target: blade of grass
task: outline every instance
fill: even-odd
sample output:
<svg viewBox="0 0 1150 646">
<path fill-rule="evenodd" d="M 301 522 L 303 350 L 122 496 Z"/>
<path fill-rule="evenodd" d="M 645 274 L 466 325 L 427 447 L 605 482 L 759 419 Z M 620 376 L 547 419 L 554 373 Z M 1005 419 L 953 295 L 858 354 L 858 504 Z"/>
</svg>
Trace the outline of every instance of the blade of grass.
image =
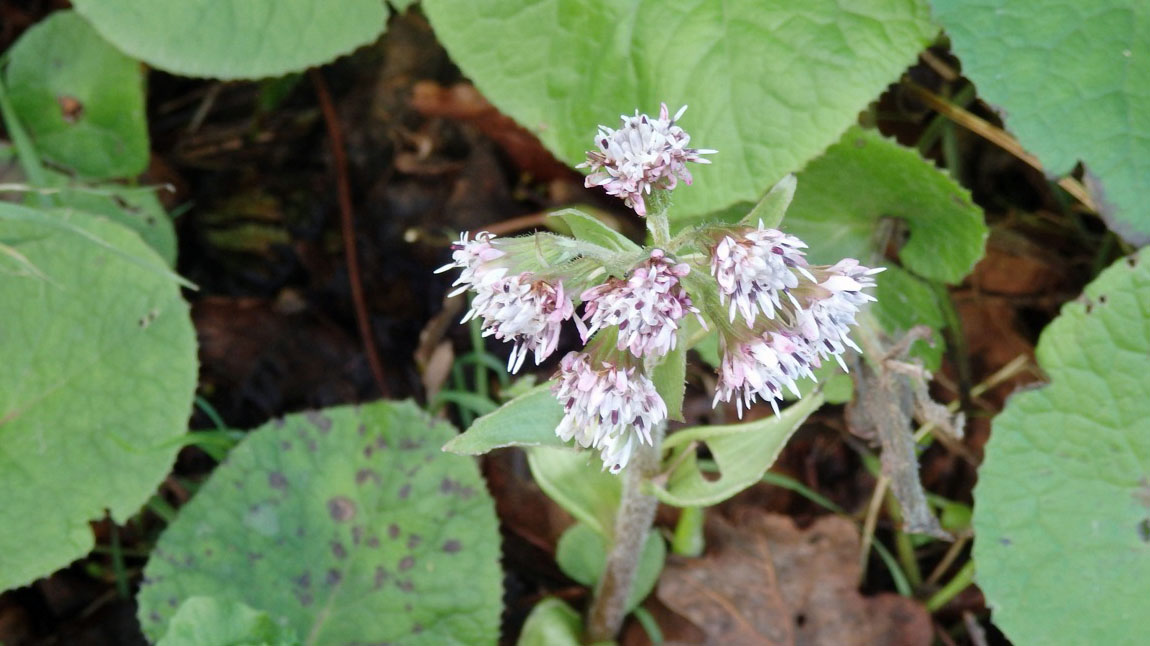
<svg viewBox="0 0 1150 646">
<path fill-rule="evenodd" d="M 926 601 L 925 606 L 932 614 L 944 606 L 973 583 L 975 568 L 973 560 L 968 560 L 952 579 Z"/>
</svg>

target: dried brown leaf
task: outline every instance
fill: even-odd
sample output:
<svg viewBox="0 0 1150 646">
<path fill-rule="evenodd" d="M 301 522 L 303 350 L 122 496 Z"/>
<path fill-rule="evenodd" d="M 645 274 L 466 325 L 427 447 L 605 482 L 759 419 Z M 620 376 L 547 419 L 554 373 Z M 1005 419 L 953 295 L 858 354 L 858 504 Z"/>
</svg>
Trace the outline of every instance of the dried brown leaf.
<svg viewBox="0 0 1150 646">
<path fill-rule="evenodd" d="M 924 646 L 931 643 L 932 631 L 929 616 L 923 607 L 911 599 L 888 593 L 866 598 L 857 591 L 859 536 L 854 524 L 840 517 L 826 516 L 800 531 L 789 518 L 748 508 L 731 524 L 712 514 L 708 524 L 708 553 L 701 559 L 674 559 L 663 573 L 657 595 L 662 602 L 701 628 L 707 637 L 701 644 L 719 646 L 816 646 L 830 644 L 843 646 L 883 644 L 889 646 Z"/>
</svg>

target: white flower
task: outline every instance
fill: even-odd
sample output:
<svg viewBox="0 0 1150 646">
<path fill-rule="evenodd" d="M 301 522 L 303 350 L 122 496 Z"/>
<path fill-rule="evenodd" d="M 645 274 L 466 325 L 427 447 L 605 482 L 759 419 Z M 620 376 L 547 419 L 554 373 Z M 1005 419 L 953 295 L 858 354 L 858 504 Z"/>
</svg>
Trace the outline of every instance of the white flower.
<svg viewBox="0 0 1150 646">
<path fill-rule="evenodd" d="M 680 320 L 689 312 L 699 314 L 679 279 L 689 273 L 690 269 L 686 263 L 675 264 L 659 249 L 653 249 L 648 260 L 634 270 L 627 279 L 612 278 L 605 283 L 584 291 L 580 298 L 586 303 L 583 319 L 589 319 L 590 327 L 580 329 L 584 342 L 602 328 L 613 325 L 618 327 L 617 349 L 628 349 L 635 357 L 662 356 L 676 347 Z"/>
<path fill-rule="evenodd" d="M 553 391 L 566 413 L 554 432 L 564 441 L 574 439 L 581 447 L 598 449 L 605 468 L 616 474 L 625 467 L 638 443 L 652 445 L 652 429 L 666 418 L 667 410 L 652 381 L 633 367 L 623 367 L 604 361 L 598 368 L 592 367 L 590 358 L 586 353 L 571 352 L 563 358 Z"/>
<path fill-rule="evenodd" d="M 804 376 L 814 378 L 811 368 L 819 365 L 818 358 L 811 353 L 801 339 L 793 339 L 780 332 L 767 332 L 760 337 L 730 342 L 724 339 L 717 387 L 713 405 L 735 398 L 740 419 L 744 408 L 748 408 L 758 398 L 769 402 L 777 415 L 779 411 L 777 402 L 782 400 L 784 386 L 799 398 L 800 394 L 795 381 Z"/>
<path fill-rule="evenodd" d="M 476 317 L 482 317 L 483 335 L 514 343 L 508 362 L 508 371 L 514 373 L 521 369 L 528 352 L 533 352 L 536 365 L 552 353 L 557 346 L 563 321 L 571 318 L 574 312 L 572 301 L 565 295 L 561 280 L 553 284 L 543 280 L 535 280 L 530 273 L 506 277 L 494 282 L 485 282 L 476 288 L 477 294 L 461 323 Z"/>
<path fill-rule="evenodd" d="M 482 285 L 490 285 L 501 280 L 508 269 L 492 261 L 504 256 L 505 252 L 495 247 L 491 242 L 496 236 L 487 232 L 477 233 L 474 239 L 469 240 L 468 233 L 463 232 L 459 241 L 453 244 L 453 261 L 435 270 L 435 273 L 441 273 L 457 267 L 463 270 L 453 285 L 458 287 L 448 295 L 455 296 L 469 289 L 476 289 Z"/>
<path fill-rule="evenodd" d="M 664 102 L 658 120 L 636 111 L 633 117 L 622 115 L 623 126 L 618 131 L 601 125 L 596 141 L 599 150 L 587 152 L 587 161 L 576 167 L 588 167 L 591 171 L 585 180 L 585 187 L 602 186 L 608 194 L 621 198 L 641 216 L 647 215 L 644 194 L 650 194 L 652 188 L 671 190 L 680 178 L 689 185 L 693 179 L 686 167 L 686 162 L 711 163 L 700 155 L 718 152 L 710 149 L 695 149 L 687 147 L 690 137 L 675 123 L 687 109 L 685 105 L 670 119 Z"/>
<path fill-rule="evenodd" d="M 768 318 L 774 318 L 776 309 L 781 307 L 780 294 L 786 294 L 797 310 L 800 306 L 789 291 L 799 285 L 800 274 L 813 281 L 814 277 L 806 270 L 807 263 L 801 250 L 807 246 L 798 238 L 775 229 L 765 229 L 760 221 L 759 228 L 724 236 L 712 250 L 711 271 L 718 284 L 721 304 L 729 304 L 729 316 L 731 323 L 735 320 L 737 312 L 741 312 L 748 326 L 752 326 L 758 310 Z"/>
<path fill-rule="evenodd" d="M 847 347 L 860 351 L 858 347 L 849 337 L 850 328 L 856 324 L 856 315 L 862 305 L 876 298 L 861 291 L 875 286 L 874 276 L 885 268 L 868 268 L 859 264 L 857 260 L 847 258 L 830 267 L 815 271 L 819 275 L 818 290 L 814 290 L 820 297 L 813 299 L 804 310 L 798 313 L 797 327 L 802 336 L 820 357 L 833 356 L 846 371 L 846 367 L 841 357 Z"/>
</svg>

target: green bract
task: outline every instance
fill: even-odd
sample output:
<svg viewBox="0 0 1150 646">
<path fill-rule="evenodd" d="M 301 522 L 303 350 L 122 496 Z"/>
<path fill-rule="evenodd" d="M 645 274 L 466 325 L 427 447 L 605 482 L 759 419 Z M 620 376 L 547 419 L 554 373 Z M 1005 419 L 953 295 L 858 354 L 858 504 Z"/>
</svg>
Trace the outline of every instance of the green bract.
<svg viewBox="0 0 1150 646">
<path fill-rule="evenodd" d="M 961 61 L 963 73 L 975 83 L 982 98 L 1003 110 L 1006 126 L 1028 150 L 1036 154 L 1050 174 L 1068 173 L 1080 159 L 1086 163 L 1088 173 L 1098 181 L 1093 191 L 1114 230 L 1141 244 L 1150 241 L 1150 211 L 1146 207 L 1144 195 L 1150 170 L 1150 111 L 1145 108 L 1150 92 L 1150 59 L 1144 46 L 1150 41 L 1150 4 L 1140 0 L 1095 0 L 1091 2 L 983 0 L 933 0 L 936 16 L 944 26 Z"/>
<path fill-rule="evenodd" d="M 812 412 L 819 408 L 824 400 L 822 393 L 812 393 L 783 410 L 781 414 L 742 424 L 718 426 L 704 426 L 684 429 L 669 436 L 662 447 L 671 453 L 666 462 L 677 465 L 664 483 L 657 483 L 653 492 L 662 502 L 681 507 L 712 505 L 727 499 L 759 481 L 778 456 L 786 442 Z M 707 478 L 700 469 L 694 445 L 695 441 L 706 444 L 721 474 L 718 479 Z"/>
<path fill-rule="evenodd" d="M 203 76 L 224 79 L 250 79 L 280 75 L 328 62 L 376 39 L 384 29 L 387 12 L 383 0 L 340 0 L 337 6 L 323 0 L 76 0 L 73 4 L 78 12 L 85 16 L 103 36 L 123 51 L 157 68 L 187 76 Z"/>
<path fill-rule="evenodd" d="M 564 410 L 551 391 L 552 381 L 535 387 L 508 402 L 497 410 L 479 418 L 463 433 L 453 438 L 443 446 L 443 450 L 462 455 L 481 455 L 494 449 L 515 446 L 543 446 L 562 447 L 566 445 L 555 435 L 555 429 L 562 419 Z"/>
<path fill-rule="evenodd" d="M 360 407 L 341 407 L 287 417 L 256 430 L 232 452 L 158 542 L 145 571 L 146 582 L 139 595 L 141 624 L 152 639 L 163 634 L 175 608 L 184 599 L 202 594 L 267 612 L 278 625 L 289 627 L 306 644 L 383 643 L 436 646 L 456 643 L 480 646 L 497 642 L 501 575 L 498 565 L 498 536 L 493 504 L 472 460 L 443 454 L 438 447 L 454 433 L 449 425 L 433 421 L 411 403 L 380 402 Z"/>
<path fill-rule="evenodd" d="M 85 176 L 98 179 L 136 175 L 145 169 L 150 154 L 145 114 L 143 72 L 139 63 L 125 56 L 101 38 L 83 18 L 71 11 L 59 11 L 29 29 L 11 49 L 5 79 L 16 115 L 34 140 L 38 150 L 45 158 L 71 168 Z"/>
<path fill-rule="evenodd" d="M 768 187 L 821 152 L 849 126 L 862 108 L 907 66 L 936 33 L 923 0 L 875 0 L 845 8 L 835 0 L 819 0 L 800 4 L 778 0 L 740 0 L 724 2 L 659 3 L 636 0 L 545 0 L 527 3 L 517 0 L 427 0 L 422 4 L 441 42 L 489 100 L 534 133 L 569 165 L 581 162 L 599 124 L 617 128 L 618 120 L 604 117 L 618 110 L 654 113 L 663 100 L 674 110 L 685 103 L 691 106 L 682 124 L 697 135 L 691 145 L 719 150 L 710 166 L 694 166 L 695 185 L 675 191 L 675 213 L 679 216 L 711 212 L 738 201 L 755 201 Z"/>
<path fill-rule="evenodd" d="M 1042 333 L 1036 357 L 1052 383 L 1014 396 L 995 421 L 975 492 L 974 520 L 977 579 L 994 613 L 992 618 L 1016 644 L 1133 644 L 1142 642 L 1150 567 L 1150 382 L 1146 379 L 1150 340 L 1150 249 L 1116 263 L 1086 288 L 1083 299 L 1067 304 L 1058 318 Z"/>
<path fill-rule="evenodd" d="M 94 543 L 89 521 L 103 517 L 108 509 L 116 522 L 124 522 L 139 510 L 168 472 L 179 446 L 174 440 L 185 433 L 196 382 L 195 335 L 177 281 L 162 260 L 130 230 L 94 215 L 63 212 L 50 214 L 0 202 L 0 390 L 0 491 L 5 492 L 0 512 L 0 590 L 26 584 L 86 554 Z"/>
</svg>

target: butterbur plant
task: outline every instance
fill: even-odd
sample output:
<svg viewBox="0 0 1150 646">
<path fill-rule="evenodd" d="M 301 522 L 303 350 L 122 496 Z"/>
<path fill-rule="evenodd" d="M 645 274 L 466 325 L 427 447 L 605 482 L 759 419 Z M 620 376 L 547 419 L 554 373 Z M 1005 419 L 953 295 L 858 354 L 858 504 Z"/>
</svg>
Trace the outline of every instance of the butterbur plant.
<svg viewBox="0 0 1150 646">
<path fill-rule="evenodd" d="M 739 415 L 759 400 L 778 412 L 787 392 L 800 397 L 799 380 L 815 378 L 814 370 L 831 358 L 847 369 L 842 354 L 857 347 L 849 337 L 859 311 L 873 297 L 868 292 L 878 271 L 849 258 L 828 266 L 810 266 L 805 257 L 806 242 L 777 228 L 795 188 L 792 176 L 782 181 L 738 224 L 702 224 L 671 236 L 667 213 L 673 189 L 691 182 L 690 163 L 710 163 L 715 150 L 689 147 L 691 138 L 679 124 L 686 106 L 672 116 L 664 103 L 657 117 L 624 114 L 619 130 L 601 126 L 585 162 L 587 187 L 598 187 L 619 198 L 646 222 L 651 244 L 642 248 L 591 216 L 571 209 L 558 213 L 572 231 L 572 238 L 543 231 L 526 237 L 499 238 L 487 232 L 464 233 L 454 247 L 453 260 L 439 271 L 459 269 L 455 293 L 470 291 L 474 295 L 464 321 L 479 318 L 484 334 L 512 344 L 507 369 L 519 372 L 529 354 L 537 366 L 556 352 L 562 328 L 570 319 L 584 346 L 563 356 L 549 388 L 563 412 L 554 432 L 558 440 L 596 451 L 603 469 L 624 479 L 610 552 L 588 616 L 588 638 L 611 639 L 620 628 L 641 550 L 653 520 L 656 501 L 643 486 L 661 472 L 661 447 L 669 418 L 681 418 L 683 371 L 689 319 L 696 319 L 703 332 L 717 333 L 721 352 L 713 404 L 733 402 Z M 677 361 L 679 370 L 666 368 Z"/>
</svg>

